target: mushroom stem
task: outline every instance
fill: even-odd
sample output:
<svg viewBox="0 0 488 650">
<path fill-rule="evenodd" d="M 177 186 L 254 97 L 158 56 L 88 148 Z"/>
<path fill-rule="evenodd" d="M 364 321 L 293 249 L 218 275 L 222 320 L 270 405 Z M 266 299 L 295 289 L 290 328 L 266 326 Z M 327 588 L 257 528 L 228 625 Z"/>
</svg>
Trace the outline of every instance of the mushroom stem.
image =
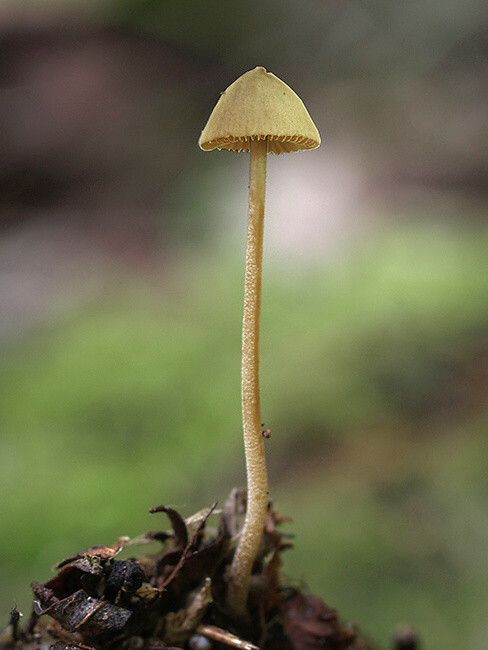
<svg viewBox="0 0 488 650">
<path fill-rule="evenodd" d="M 268 142 L 266 138 L 250 140 L 250 167 L 249 212 L 246 261 L 242 342 L 241 390 L 247 481 L 247 506 L 245 520 L 233 561 L 227 595 L 227 608 L 236 616 L 245 618 L 250 576 L 264 530 L 268 504 L 268 482 L 260 412 L 259 375 L 259 330 L 261 303 L 262 260 Z"/>
</svg>

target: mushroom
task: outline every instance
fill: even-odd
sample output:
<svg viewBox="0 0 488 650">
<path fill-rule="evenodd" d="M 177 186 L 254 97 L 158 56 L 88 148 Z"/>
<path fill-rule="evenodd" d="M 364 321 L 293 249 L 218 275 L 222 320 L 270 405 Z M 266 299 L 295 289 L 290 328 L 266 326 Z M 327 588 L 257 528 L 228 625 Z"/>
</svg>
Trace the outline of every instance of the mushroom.
<svg viewBox="0 0 488 650">
<path fill-rule="evenodd" d="M 205 151 L 216 149 L 250 152 L 249 212 L 247 242 L 242 339 L 241 390 L 247 481 L 247 506 L 244 524 L 233 560 L 226 599 L 227 609 L 237 617 L 245 618 L 250 576 L 263 534 L 268 506 L 268 482 L 260 410 L 259 377 L 259 329 L 261 302 L 262 256 L 265 201 L 267 154 L 313 149 L 320 145 L 320 136 L 302 101 L 285 83 L 262 67 L 257 67 L 240 77 L 224 91 L 212 112 L 199 140 L 199 147 Z"/>
</svg>

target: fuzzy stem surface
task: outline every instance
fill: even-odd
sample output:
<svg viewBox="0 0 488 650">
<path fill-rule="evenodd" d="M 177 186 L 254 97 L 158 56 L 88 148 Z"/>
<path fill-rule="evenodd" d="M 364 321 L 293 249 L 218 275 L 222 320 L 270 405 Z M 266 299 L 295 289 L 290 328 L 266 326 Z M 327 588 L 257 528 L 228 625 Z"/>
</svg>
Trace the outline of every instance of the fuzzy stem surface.
<svg viewBox="0 0 488 650">
<path fill-rule="evenodd" d="M 259 332 L 261 304 L 262 258 L 266 184 L 267 140 L 251 140 L 250 158 L 249 214 L 246 259 L 242 345 L 241 387 L 243 426 L 247 481 L 247 508 L 244 524 L 233 561 L 227 595 L 227 608 L 237 617 L 245 618 L 251 571 L 263 536 L 268 505 L 268 482 L 260 412 L 259 371 Z"/>
</svg>

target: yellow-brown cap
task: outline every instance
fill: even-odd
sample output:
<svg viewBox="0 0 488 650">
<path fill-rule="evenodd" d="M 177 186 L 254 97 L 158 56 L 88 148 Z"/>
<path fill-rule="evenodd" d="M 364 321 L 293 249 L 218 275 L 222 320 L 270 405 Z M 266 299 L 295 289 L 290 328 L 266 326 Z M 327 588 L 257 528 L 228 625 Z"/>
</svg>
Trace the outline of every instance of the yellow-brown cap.
<svg viewBox="0 0 488 650">
<path fill-rule="evenodd" d="M 319 133 L 302 101 L 293 90 L 277 77 L 262 67 L 257 67 L 240 77 L 223 92 L 211 114 L 199 140 L 199 145 L 202 150 L 225 149 L 239 151 L 249 150 L 251 140 L 268 138 L 268 152 L 280 153 L 317 148 L 321 142 Z"/>
</svg>

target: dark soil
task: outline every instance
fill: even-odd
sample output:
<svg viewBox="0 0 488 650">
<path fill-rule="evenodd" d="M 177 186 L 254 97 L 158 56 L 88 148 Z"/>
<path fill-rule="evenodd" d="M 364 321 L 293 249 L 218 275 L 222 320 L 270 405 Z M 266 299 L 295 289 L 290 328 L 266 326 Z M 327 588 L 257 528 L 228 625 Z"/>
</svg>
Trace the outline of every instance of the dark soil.
<svg viewBox="0 0 488 650">
<path fill-rule="evenodd" d="M 24 627 L 20 627 L 20 613 L 12 609 L 10 624 L 0 641 L 0 650 L 155 650 L 159 648 L 187 648 L 191 650 L 220 650 L 231 647 L 250 650 L 379 650 L 378 646 L 365 641 L 351 624 L 341 624 L 336 610 L 326 605 L 319 597 L 307 594 L 297 587 L 284 584 L 280 576 L 281 553 L 291 546 L 276 529 L 283 519 L 270 507 L 260 552 L 254 566 L 248 604 L 248 620 L 236 620 L 225 610 L 225 596 L 228 572 L 235 548 L 235 534 L 240 530 L 245 504 L 244 491 L 233 490 L 221 512 L 218 528 L 212 531 L 206 524 L 216 505 L 185 521 L 174 509 L 164 506 L 153 508 L 150 512 L 166 514 L 171 523 L 171 531 L 149 532 L 137 539 L 121 538 L 112 547 L 96 546 L 58 563 L 56 575 L 44 584 L 33 583 L 34 602 L 32 614 Z M 161 546 L 160 552 L 153 555 L 142 555 L 123 560 L 115 558 L 129 548 L 155 542 Z"/>
</svg>

